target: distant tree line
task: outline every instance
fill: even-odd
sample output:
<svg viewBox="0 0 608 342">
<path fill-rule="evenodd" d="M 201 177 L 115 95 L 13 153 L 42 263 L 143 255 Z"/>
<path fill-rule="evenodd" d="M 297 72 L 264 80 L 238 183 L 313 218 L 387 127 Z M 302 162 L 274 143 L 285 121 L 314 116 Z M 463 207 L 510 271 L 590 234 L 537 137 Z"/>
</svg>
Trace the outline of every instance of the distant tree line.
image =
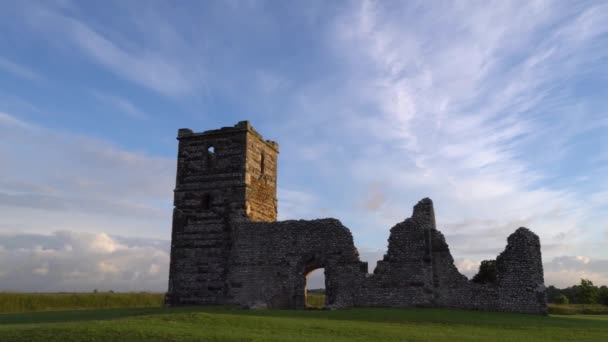
<svg viewBox="0 0 608 342">
<path fill-rule="evenodd" d="M 581 279 L 580 284 L 569 287 L 563 289 L 559 289 L 552 285 L 546 289 L 547 297 L 549 303 L 562 304 L 599 304 L 608 305 L 608 286 L 595 286 L 589 279 Z"/>
</svg>

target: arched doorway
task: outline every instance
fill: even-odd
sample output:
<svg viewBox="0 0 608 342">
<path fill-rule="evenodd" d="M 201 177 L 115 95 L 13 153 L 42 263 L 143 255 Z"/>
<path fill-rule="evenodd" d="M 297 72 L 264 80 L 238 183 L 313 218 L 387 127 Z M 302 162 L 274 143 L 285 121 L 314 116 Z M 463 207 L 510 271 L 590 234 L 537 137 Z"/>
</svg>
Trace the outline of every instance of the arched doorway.
<svg viewBox="0 0 608 342">
<path fill-rule="evenodd" d="M 305 275 L 306 279 L 305 289 L 305 304 L 307 308 L 323 308 L 326 304 L 326 285 L 325 268 L 318 268 L 309 272 Z"/>
<path fill-rule="evenodd" d="M 313 254 L 301 258 L 296 269 L 297 269 L 297 278 L 294 289 L 293 296 L 293 301 L 291 307 L 297 309 L 303 309 L 309 307 L 307 304 L 308 290 L 318 290 L 311 293 L 309 293 L 317 298 L 315 307 L 321 308 L 332 303 L 327 298 L 330 281 L 327 279 L 331 272 L 326 267 L 325 259 L 321 256 L 317 254 Z M 323 289 L 323 291 L 319 294 L 319 289 Z M 319 295 L 323 295 L 321 300 Z M 309 284 L 309 280 L 313 282 Z"/>
</svg>

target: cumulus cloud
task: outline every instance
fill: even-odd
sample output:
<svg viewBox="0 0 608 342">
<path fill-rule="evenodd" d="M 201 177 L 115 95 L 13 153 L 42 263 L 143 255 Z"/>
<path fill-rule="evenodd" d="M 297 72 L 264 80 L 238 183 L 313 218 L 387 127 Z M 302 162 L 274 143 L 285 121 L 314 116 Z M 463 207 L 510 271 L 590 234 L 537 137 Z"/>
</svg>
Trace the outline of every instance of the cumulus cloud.
<svg viewBox="0 0 608 342">
<path fill-rule="evenodd" d="M 167 287 L 170 244 L 168 240 L 117 236 L 104 233 L 86 233 L 70 231 L 59 231 L 49 234 L 0 234 L 0 291 L 32 291 L 39 292 L 108 290 L 121 291 L 145 291 L 165 292 Z M 599 285 L 608 284 L 608 259 L 594 259 L 584 256 L 560 256 L 544 263 L 546 285 L 564 287 L 576 284 L 580 278 L 586 278 Z M 377 261 L 382 259 L 385 250 L 360 248 L 360 259 L 369 263 L 369 272 L 373 272 Z M 470 278 L 477 273 L 480 260 L 463 258 L 454 260 L 456 265 L 464 275 Z M 324 270 L 320 269 L 310 273 L 306 283 L 309 289 L 324 288 Z"/>
<path fill-rule="evenodd" d="M 594 259 L 584 256 L 561 256 L 548 260 L 544 260 L 544 268 L 545 284 L 563 288 L 578 284 L 582 278 L 588 279 L 598 286 L 604 285 L 608 285 L 608 259 Z M 495 259 L 497 255 L 492 257 L 480 259 L 464 258 L 455 258 L 454 263 L 461 273 L 471 279 L 479 270 L 479 266 L 482 260 Z M 384 250 L 360 249 L 360 257 L 362 261 L 368 262 L 369 267 L 368 271 L 372 273 L 377 261 L 382 259 L 385 252 Z M 307 279 L 307 285 L 308 289 L 324 288 L 324 270 L 320 269 L 312 272 Z"/>
<path fill-rule="evenodd" d="M 70 231 L 60 231 L 50 234 L 0 234 L 0 291 L 28 291 L 37 292 L 78 291 L 87 292 L 96 289 L 103 291 L 152 291 L 161 292 L 166 291 L 168 278 L 169 248 L 168 241 L 114 236 L 103 233 L 86 233 Z"/>
<path fill-rule="evenodd" d="M 544 259 L 544 271 L 545 283 L 547 286 L 552 285 L 561 288 L 572 286 L 578 284 L 581 279 L 588 279 L 598 286 L 604 285 L 608 285 L 608 259 L 593 259 L 588 256 L 561 256 L 553 258 L 549 260 Z M 473 276 L 478 272 L 481 260 L 465 259 L 456 259 L 455 263 L 459 270 L 470 279 Z"/>
<path fill-rule="evenodd" d="M 608 259 L 596 259 L 581 255 L 577 256 L 562 256 L 554 258 L 551 261 L 544 264 L 545 278 L 546 284 L 561 287 L 571 286 L 579 283 L 579 279 L 588 279 L 597 285 L 608 285 Z"/>
<path fill-rule="evenodd" d="M 480 262 L 478 261 L 473 260 L 464 258 L 459 258 L 461 259 L 456 259 L 454 263 L 455 265 L 462 274 L 466 276 L 470 279 L 476 274 L 478 273 Z"/>
</svg>

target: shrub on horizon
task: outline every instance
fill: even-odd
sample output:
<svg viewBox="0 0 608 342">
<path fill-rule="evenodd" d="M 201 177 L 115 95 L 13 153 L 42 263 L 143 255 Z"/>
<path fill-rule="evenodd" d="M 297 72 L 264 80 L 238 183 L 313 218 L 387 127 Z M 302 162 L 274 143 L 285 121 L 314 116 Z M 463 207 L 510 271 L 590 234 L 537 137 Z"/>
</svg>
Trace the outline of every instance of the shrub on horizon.
<svg viewBox="0 0 608 342">
<path fill-rule="evenodd" d="M 608 305 L 608 287 L 606 286 L 601 286 L 599 289 L 598 298 L 598 302 L 599 304 Z"/>
<path fill-rule="evenodd" d="M 495 283 L 497 279 L 496 260 L 483 260 L 480 265 L 479 272 L 473 277 L 472 282 L 478 283 L 482 284 Z"/>
<path fill-rule="evenodd" d="M 562 294 L 556 297 L 555 297 L 554 301 L 556 304 L 560 304 L 565 305 L 569 304 L 569 298 Z"/>
<path fill-rule="evenodd" d="M 599 292 L 597 287 L 593 285 L 592 281 L 587 279 L 581 279 L 580 285 L 575 286 L 576 290 L 576 299 L 578 303 L 583 304 L 596 304 L 598 301 L 598 292 Z"/>
</svg>

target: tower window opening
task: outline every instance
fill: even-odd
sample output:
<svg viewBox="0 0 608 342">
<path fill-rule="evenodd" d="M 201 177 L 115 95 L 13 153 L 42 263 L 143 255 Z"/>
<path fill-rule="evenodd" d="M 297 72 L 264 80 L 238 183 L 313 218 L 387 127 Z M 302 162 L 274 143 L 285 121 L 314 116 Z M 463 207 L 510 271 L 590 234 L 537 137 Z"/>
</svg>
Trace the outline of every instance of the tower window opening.
<svg viewBox="0 0 608 342">
<path fill-rule="evenodd" d="M 263 175 L 265 171 L 265 157 L 264 153 L 262 153 L 261 158 L 260 166 L 261 174 Z"/>
<path fill-rule="evenodd" d="M 208 153 L 213 154 L 215 153 L 215 150 L 214 146 L 209 146 L 208 149 Z"/>
</svg>

